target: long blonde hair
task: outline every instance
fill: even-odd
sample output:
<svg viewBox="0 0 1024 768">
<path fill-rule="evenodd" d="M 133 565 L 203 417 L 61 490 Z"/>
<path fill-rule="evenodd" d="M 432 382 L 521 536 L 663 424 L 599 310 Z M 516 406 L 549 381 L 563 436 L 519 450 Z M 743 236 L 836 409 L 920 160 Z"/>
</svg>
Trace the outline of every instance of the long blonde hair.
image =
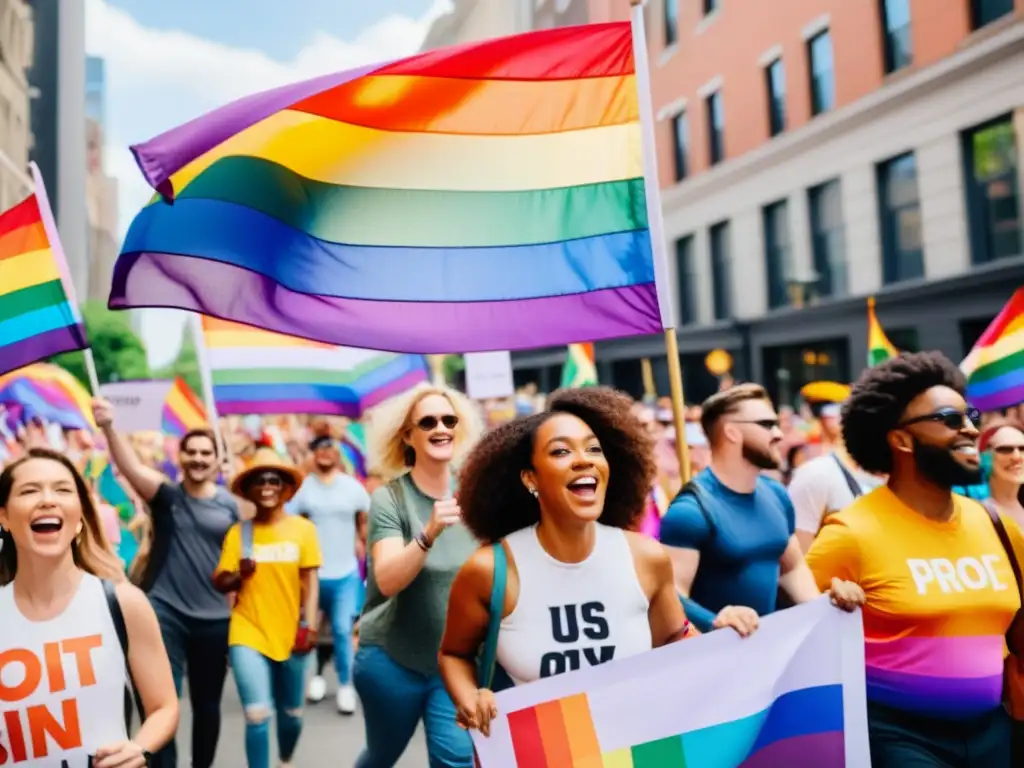
<svg viewBox="0 0 1024 768">
<path fill-rule="evenodd" d="M 82 510 L 82 531 L 72 544 L 72 552 L 76 566 L 85 572 L 117 582 L 125 579 L 121 563 L 112 550 L 105 536 L 98 512 L 87 484 L 72 462 L 61 453 L 45 448 L 31 448 L 21 457 L 6 467 L 0 475 L 0 509 L 7 506 L 14 483 L 14 474 L 19 467 L 31 460 L 38 459 L 53 461 L 65 467 L 72 475 Z M 2 538 L 3 544 L 0 548 L 0 586 L 6 586 L 14 580 L 17 570 L 17 552 L 12 534 L 5 531 Z"/>
<path fill-rule="evenodd" d="M 455 454 L 452 464 L 457 467 L 483 433 L 483 418 L 475 403 L 457 390 L 428 384 L 421 384 L 407 392 L 390 399 L 374 409 L 368 431 L 369 466 L 372 472 L 379 475 L 385 480 L 390 480 L 408 471 L 415 459 L 405 440 L 413 426 L 412 415 L 417 405 L 425 398 L 436 395 L 448 400 L 459 420 L 455 430 Z"/>
</svg>

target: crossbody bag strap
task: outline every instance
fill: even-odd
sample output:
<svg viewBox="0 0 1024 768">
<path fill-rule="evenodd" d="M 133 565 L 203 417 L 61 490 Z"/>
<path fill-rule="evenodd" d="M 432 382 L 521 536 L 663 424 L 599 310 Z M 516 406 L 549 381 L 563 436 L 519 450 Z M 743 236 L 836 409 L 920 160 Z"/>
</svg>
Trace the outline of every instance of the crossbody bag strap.
<svg viewBox="0 0 1024 768">
<path fill-rule="evenodd" d="M 1021 608 L 1015 616 L 1006 637 L 1008 647 L 1015 655 L 1019 652 L 1024 652 L 1024 648 L 1018 648 L 1014 640 L 1015 628 L 1024 614 L 1024 582 L 1019 562 L 1004 523 L 995 505 L 986 500 L 982 505 L 990 517 L 998 537 L 1005 552 L 1016 582 L 1021 602 Z"/>
<path fill-rule="evenodd" d="M 834 452 L 832 457 L 839 468 L 852 495 L 855 500 L 863 494 L 863 489 L 859 483 L 842 461 Z"/>
<path fill-rule="evenodd" d="M 240 521 L 241 555 L 242 559 L 252 559 L 254 554 L 254 528 L 252 520 L 248 520 Z"/>
<path fill-rule="evenodd" d="M 688 493 L 693 497 L 695 502 L 709 529 L 709 538 L 705 545 L 709 545 L 714 541 L 717 536 L 717 526 L 713 517 L 709 510 L 705 493 L 700 487 L 696 480 L 691 480 L 679 493 Z"/>
<path fill-rule="evenodd" d="M 131 734 L 133 717 L 133 706 L 138 711 L 141 723 L 145 717 L 145 711 L 132 674 L 129 659 L 129 638 L 122 608 L 116 594 L 116 587 L 114 583 L 106 579 L 101 579 L 102 584 L 110 616 L 124 657 L 126 678 L 125 701 L 125 719 L 126 733 Z"/>
<path fill-rule="evenodd" d="M 480 687 L 490 689 L 493 683 L 497 657 L 498 638 L 503 614 L 507 580 L 507 556 L 503 545 L 500 541 L 491 545 L 494 561 L 492 587 L 489 605 L 489 619 L 487 632 L 480 656 L 478 678 Z"/>
</svg>

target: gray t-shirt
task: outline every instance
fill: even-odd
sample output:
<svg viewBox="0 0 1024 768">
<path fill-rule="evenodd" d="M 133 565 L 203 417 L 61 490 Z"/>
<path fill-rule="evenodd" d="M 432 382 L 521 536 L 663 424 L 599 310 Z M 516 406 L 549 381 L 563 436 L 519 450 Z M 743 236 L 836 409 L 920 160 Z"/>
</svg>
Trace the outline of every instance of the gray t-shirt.
<svg viewBox="0 0 1024 768">
<path fill-rule="evenodd" d="M 316 526 L 323 558 L 319 573 L 320 581 L 342 579 L 356 572 L 358 563 L 355 552 L 356 524 L 357 512 L 369 510 L 370 498 L 362 484 L 352 477 L 338 473 L 326 484 L 315 474 L 307 475 L 297 494 L 286 506 L 288 513 L 306 516 Z"/>
<path fill-rule="evenodd" d="M 428 676 L 437 675 L 437 657 L 443 633 L 450 589 L 458 570 L 479 545 L 462 524 L 453 525 L 438 537 L 427 556 L 423 569 L 403 591 L 389 599 L 380 593 L 374 578 L 372 551 L 374 544 L 386 538 L 400 538 L 408 544 L 429 522 L 436 499 L 423 494 L 407 473 L 395 481 L 379 488 L 372 494 L 368 523 L 367 597 L 360 625 L 361 644 L 381 646 L 399 665 Z"/>
<path fill-rule="evenodd" d="M 187 616 L 197 619 L 229 619 L 230 609 L 225 597 L 213 588 L 212 577 L 220 558 L 223 541 L 231 525 L 239 519 L 237 501 L 225 490 L 218 487 L 214 496 L 206 499 L 188 496 L 180 484 L 163 483 L 149 505 L 154 517 L 169 515 L 172 522 L 166 557 L 148 594 L 151 600 L 160 601 Z"/>
</svg>

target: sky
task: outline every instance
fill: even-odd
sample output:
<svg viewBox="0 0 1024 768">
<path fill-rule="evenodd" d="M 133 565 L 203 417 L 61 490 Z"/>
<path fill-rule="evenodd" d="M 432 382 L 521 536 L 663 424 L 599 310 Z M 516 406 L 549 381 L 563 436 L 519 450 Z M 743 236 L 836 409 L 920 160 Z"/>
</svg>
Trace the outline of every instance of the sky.
<svg viewBox="0 0 1024 768">
<path fill-rule="evenodd" d="M 119 181 L 119 225 L 121 237 L 152 193 L 143 180 L 127 148 L 240 97 L 288 83 L 417 52 L 432 21 L 447 10 L 451 0 L 176 0 L 168 3 L 150 0 L 86 0 L 86 53 L 106 59 L 105 170 Z M 142 332 L 154 368 L 169 362 L 176 356 L 185 314 L 148 309 L 143 315 Z"/>
</svg>

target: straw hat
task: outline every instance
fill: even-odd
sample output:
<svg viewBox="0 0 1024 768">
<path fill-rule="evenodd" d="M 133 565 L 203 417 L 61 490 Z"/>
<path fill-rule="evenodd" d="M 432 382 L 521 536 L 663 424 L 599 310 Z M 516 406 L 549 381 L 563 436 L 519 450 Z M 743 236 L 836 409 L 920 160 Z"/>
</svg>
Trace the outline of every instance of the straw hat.
<svg viewBox="0 0 1024 768">
<path fill-rule="evenodd" d="M 303 474 L 291 464 L 285 462 L 272 448 L 259 448 L 252 459 L 249 467 L 234 478 L 231 487 L 232 493 L 239 496 L 244 496 L 243 490 L 248 480 L 254 476 L 266 471 L 271 470 L 278 472 L 291 481 L 293 487 L 289 491 L 287 487 L 284 492 L 285 501 L 289 500 L 297 491 L 303 480 Z"/>
</svg>

